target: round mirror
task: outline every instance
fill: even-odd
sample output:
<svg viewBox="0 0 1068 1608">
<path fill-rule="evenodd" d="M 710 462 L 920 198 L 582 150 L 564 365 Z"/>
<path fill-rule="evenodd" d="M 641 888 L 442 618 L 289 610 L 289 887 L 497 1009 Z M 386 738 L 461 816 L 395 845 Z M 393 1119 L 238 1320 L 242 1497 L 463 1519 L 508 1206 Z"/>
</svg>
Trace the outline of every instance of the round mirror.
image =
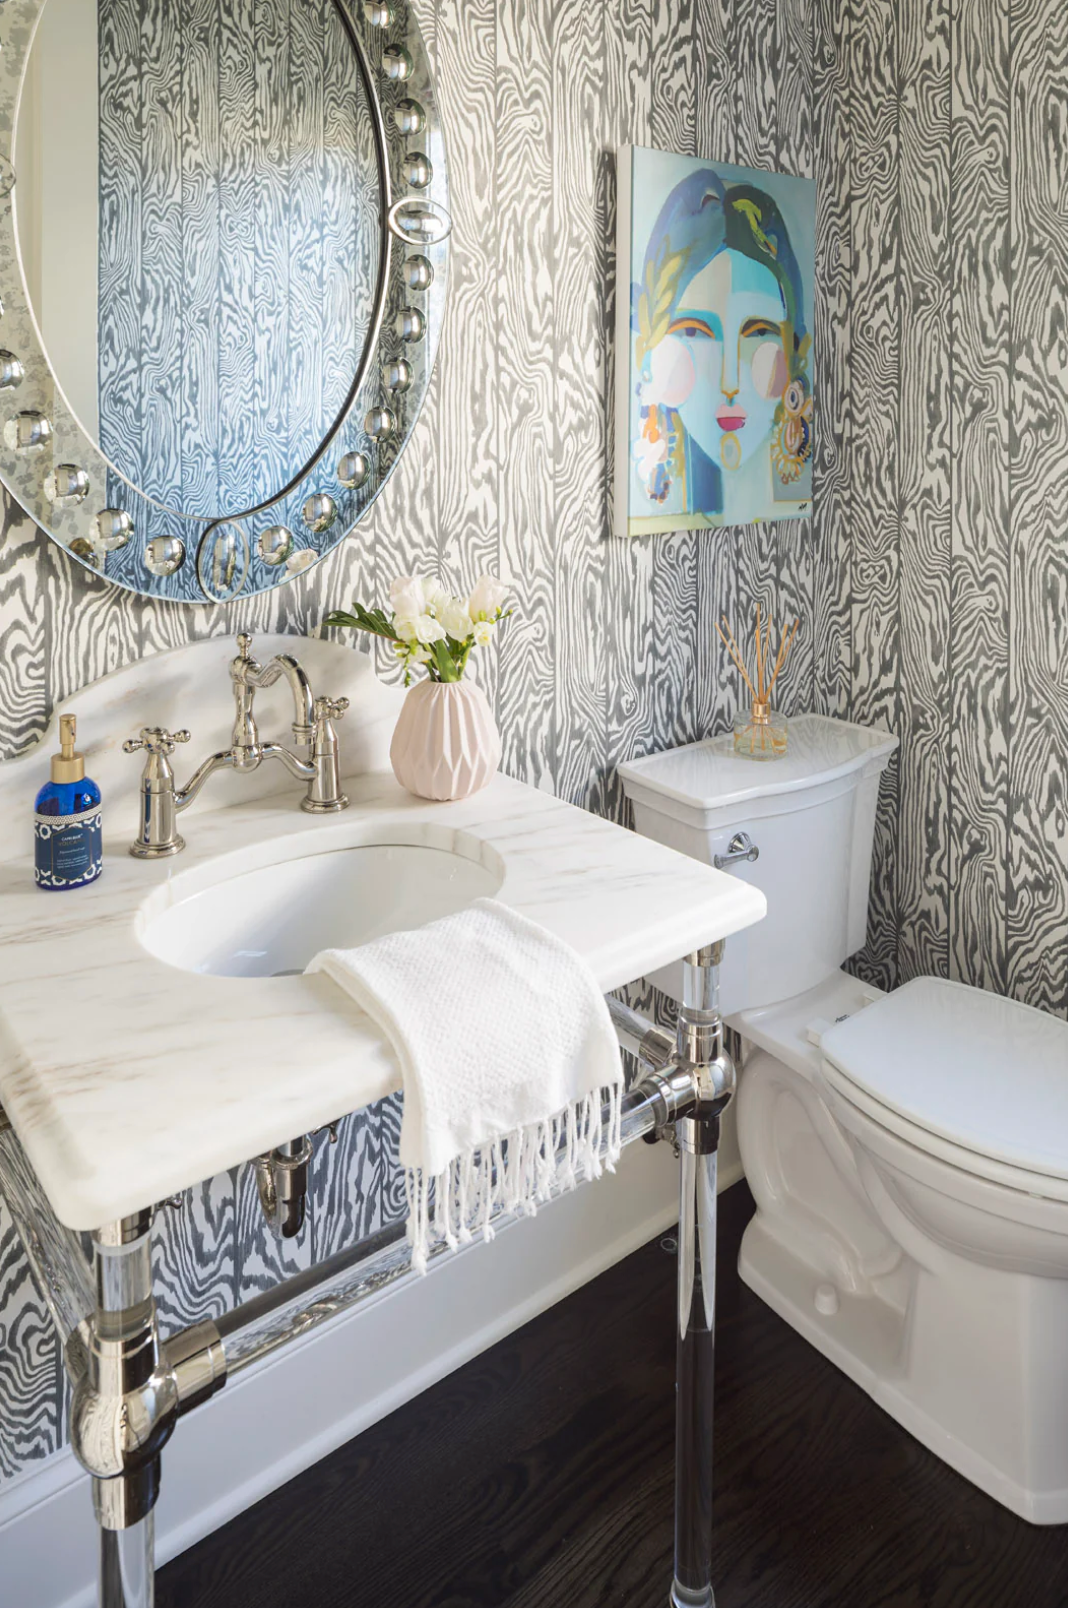
<svg viewBox="0 0 1068 1608">
<path fill-rule="evenodd" d="M 8 0 L 0 12 L 0 131 L 0 168 L 14 179 L 0 205 L 0 477 L 22 505 L 80 561 L 129 589 L 181 599 L 225 601 L 286 582 L 342 540 L 381 489 L 409 438 L 430 378 L 444 304 L 450 224 L 445 153 L 423 43 L 406 4 L 328 0 Z"/>
</svg>

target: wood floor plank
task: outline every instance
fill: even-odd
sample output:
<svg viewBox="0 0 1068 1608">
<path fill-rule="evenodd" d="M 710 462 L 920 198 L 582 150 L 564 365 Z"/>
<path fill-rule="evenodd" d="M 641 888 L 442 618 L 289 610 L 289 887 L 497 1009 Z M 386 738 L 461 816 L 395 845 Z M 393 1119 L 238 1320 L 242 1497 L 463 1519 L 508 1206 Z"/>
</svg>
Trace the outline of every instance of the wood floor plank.
<svg viewBox="0 0 1068 1608">
<path fill-rule="evenodd" d="M 670 1581 L 672 1552 L 675 1258 L 666 1240 L 652 1243 L 329 1457 L 160 1572 L 157 1608 L 378 1608 L 385 1602 L 405 1608 L 664 1608 Z M 1068 1602 L 1068 1543 L 1065 1530 L 1030 1527 L 981 1494 L 915 1441 L 739 1282 L 736 1250 L 753 1205 L 744 1183 L 721 1198 L 717 1355 L 715 1582 L 717 1608 L 1063 1608 Z"/>
</svg>

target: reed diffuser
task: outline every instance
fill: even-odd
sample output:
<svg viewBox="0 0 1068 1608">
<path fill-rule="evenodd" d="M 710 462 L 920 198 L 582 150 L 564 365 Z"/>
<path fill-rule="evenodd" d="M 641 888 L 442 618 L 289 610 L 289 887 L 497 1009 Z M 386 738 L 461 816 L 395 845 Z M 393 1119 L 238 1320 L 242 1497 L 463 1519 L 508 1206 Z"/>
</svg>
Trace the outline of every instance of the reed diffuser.
<svg viewBox="0 0 1068 1608">
<path fill-rule="evenodd" d="M 725 615 L 716 629 L 749 691 L 751 702 L 749 710 L 740 710 L 734 720 L 733 733 L 734 751 L 737 755 L 760 761 L 772 760 L 784 756 L 788 743 L 788 724 L 785 717 L 771 708 L 770 698 L 777 679 L 786 662 L 800 622 L 795 618 L 792 627 L 783 627 L 773 666 L 771 661 L 772 623 L 770 615 L 762 617 L 762 609 L 759 603 L 756 610 L 755 647 L 755 686 L 744 664 L 740 650 Z"/>
</svg>

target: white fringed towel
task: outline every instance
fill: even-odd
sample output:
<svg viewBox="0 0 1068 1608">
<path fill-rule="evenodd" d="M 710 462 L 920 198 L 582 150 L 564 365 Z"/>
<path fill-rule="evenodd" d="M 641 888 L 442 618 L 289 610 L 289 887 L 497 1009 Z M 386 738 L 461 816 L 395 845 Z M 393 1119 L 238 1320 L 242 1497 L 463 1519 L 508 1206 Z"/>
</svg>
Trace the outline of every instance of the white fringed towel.
<svg viewBox="0 0 1068 1608">
<path fill-rule="evenodd" d="M 496 900 L 482 899 L 466 909 L 415 930 L 390 934 L 352 950 L 324 950 L 306 969 L 328 974 L 366 1011 L 390 1040 L 402 1069 L 404 1100 L 399 1159 L 406 1172 L 413 1268 L 423 1273 L 431 1246 L 443 1239 L 453 1250 L 478 1231 L 492 1239 L 491 1215 L 500 1208 L 530 1215 L 552 1194 L 613 1169 L 619 1154 L 623 1069 L 616 1035 L 597 981 L 584 959 L 551 933 Z"/>
</svg>

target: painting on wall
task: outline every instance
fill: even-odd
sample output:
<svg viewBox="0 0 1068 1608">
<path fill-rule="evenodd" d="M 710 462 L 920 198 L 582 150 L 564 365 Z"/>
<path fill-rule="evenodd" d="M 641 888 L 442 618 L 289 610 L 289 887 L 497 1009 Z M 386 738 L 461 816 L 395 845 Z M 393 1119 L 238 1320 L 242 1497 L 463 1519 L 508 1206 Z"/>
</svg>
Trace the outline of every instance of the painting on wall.
<svg viewBox="0 0 1068 1608">
<path fill-rule="evenodd" d="M 615 532 L 622 537 L 810 515 L 813 432 L 812 337 L 815 255 L 815 186 L 813 181 L 626 145 L 619 153 Z"/>
</svg>

